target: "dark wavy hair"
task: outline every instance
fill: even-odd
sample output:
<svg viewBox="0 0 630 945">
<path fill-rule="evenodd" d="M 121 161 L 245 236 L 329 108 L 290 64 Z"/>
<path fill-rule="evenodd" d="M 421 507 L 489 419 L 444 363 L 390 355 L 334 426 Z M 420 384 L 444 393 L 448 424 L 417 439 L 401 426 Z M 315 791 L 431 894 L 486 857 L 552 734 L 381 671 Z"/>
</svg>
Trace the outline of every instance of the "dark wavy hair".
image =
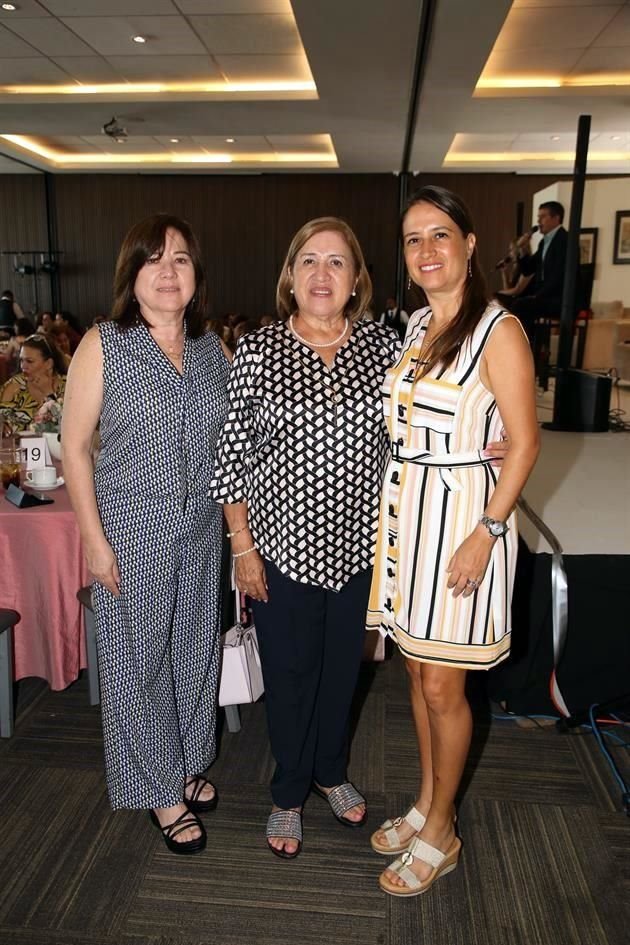
<svg viewBox="0 0 630 945">
<path fill-rule="evenodd" d="M 438 363 L 444 370 L 456 359 L 461 346 L 473 333 L 487 307 L 489 300 L 487 285 L 479 263 L 476 245 L 470 259 L 472 275 L 467 278 L 459 308 L 454 318 L 429 346 L 425 363 L 422 373 L 426 376 Z M 411 208 L 421 202 L 428 203 L 445 213 L 459 229 L 464 237 L 474 233 L 474 225 L 469 209 L 459 196 L 445 188 L 434 185 L 426 185 L 410 197 L 401 215 L 401 235 L 406 217 Z M 415 287 L 424 305 L 428 304 L 427 297 L 420 286 Z"/>
<path fill-rule="evenodd" d="M 45 360 L 51 359 L 53 362 L 53 368 L 56 373 L 60 375 L 66 375 L 67 371 L 66 362 L 62 353 L 52 340 L 42 333 L 37 333 L 31 335 L 24 340 L 21 347 L 29 347 L 39 352 Z"/>
<path fill-rule="evenodd" d="M 117 260 L 113 288 L 114 298 L 111 317 L 123 331 L 140 322 L 150 327 L 140 311 L 139 305 L 134 295 L 135 282 L 139 272 L 149 258 L 163 252 L 166 234 L 169 229 L 177 231 L 185 241 L 193 263 L 195 278 L 195 292 L 185 311 L 185 322 L 188 335 L 194 339 L 204 334 L 204 325 L 207 314 L 207 284 L 201 260 L 201 253 L 198 241 L 189 224 L 177 216 L 160 213 L 147 218 L 134 225 L 125 236 Z"/>
</svg>

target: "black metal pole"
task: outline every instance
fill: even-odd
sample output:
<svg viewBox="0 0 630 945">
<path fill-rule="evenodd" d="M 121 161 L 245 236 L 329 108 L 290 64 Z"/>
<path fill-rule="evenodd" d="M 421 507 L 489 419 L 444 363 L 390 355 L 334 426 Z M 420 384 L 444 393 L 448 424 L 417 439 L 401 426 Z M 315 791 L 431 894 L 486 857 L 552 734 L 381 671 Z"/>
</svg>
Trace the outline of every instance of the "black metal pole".
<svg viewBox="0 0 630 945">
<path fill-rule="evenodd" d="M 44 175 L 45 191 L 45 199 L 48 245 L 48 258 L 52 261 L 58 261 L 58 257 L 52 254 L 58 249 L 57 234 L 57 209 L 55 195 L 55 185 L 54 176 L 47 171 Z M 61 309 L 61 297 L 58 268 L 50 273 L 51 305 L 53 314 Z"/>
<path fill-rule="evenodd" d="M 402 242 L 398 237 L 397 244 L 396 271 L 396 295 L 397 305 L 403 309 L 405 306 L 405 299 L 406 285 L 405 287 L 406 274 Z M 411 175 L 402 172 L 399 176 L 399 191 L 398 189 L 399 203 L 398 212 L 399 218 L 406 203 L 409 193 L 409 179 Z"/>
<path fill-rule="evenodd" d="M 565 370 L 570 366 L 576 310 L 577 280 L 579 261 L 579 240 L 582 212 L 591 119 L 591 115 L 580 115 L 578 125 L 569 226 L 568 231 L 567 250 L 560 321 L 560 331 L 557 370 Z"/>
</svg>

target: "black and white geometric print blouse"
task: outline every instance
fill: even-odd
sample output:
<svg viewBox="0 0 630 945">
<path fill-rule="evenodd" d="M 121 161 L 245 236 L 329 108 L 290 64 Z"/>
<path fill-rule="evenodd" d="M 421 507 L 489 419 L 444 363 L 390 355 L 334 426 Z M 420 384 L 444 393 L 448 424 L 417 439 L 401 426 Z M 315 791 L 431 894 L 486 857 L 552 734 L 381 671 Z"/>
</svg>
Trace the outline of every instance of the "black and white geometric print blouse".
<svg viewBox="0 0 630 945">
<path fill-rule="evenodd" d="M 353 575 L 372 566 L 382 480 L 389 453 L 389 441 L 383 417 L 381 390 L 386 369 L 396 360 L 401 345 L 397 334 L 391 329 L 366 320 L 354 324 L 351 336 L 336 354 L 331 368 L 309 347 L 299 341 L 284 322 L 275 323 L 242 337 L 236 351 L 229 382 L 229 413 L 219 441 L 210 493 L 218 502 L 237 503 L 247 500 L 250 530 L 261 555 L 294 580 L 338 591 Z"/>
</svg>

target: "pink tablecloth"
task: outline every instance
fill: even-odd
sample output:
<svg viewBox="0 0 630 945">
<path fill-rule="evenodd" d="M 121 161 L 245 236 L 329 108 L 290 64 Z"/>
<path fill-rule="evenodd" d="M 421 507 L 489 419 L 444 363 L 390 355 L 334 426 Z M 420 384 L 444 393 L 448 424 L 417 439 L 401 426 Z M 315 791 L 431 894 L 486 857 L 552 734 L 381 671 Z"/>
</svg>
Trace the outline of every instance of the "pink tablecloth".
<svg viewBox="0 0 630 945">
<path fill-rule="evenodd" d="M 17 610 L 22 616 L 14 631 L 15 679 L 34 676 L 46 679 L 54 690 L 64 689 L 78 677 L 80 669 L 86 666 L 82 611 L 75 594 L 89 580 L 81 549 L 79 531 L 65 486 L 47 493 L 55 504 L 20 510 L 7 501 L 0 485 L 0 606 Z"/>
</svg>

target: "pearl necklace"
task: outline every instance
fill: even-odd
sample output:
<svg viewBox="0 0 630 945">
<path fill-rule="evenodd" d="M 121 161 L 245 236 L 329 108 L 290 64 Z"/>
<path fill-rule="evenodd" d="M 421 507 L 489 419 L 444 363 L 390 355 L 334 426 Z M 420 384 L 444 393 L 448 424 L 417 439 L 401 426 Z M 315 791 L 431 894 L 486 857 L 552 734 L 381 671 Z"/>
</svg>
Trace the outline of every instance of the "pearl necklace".
<svg viewBox="0 0 630 945">
<path fill-rule="evenodd" d="M 324 343 L 317 343 L 307 340 L 300 335 L 294 327 L 293 322 L 293 316 L 291 315 L 289 319 L 289 325 L 290 329 L 299 341 L 308 346 L 320 348 L 328 348 L 337 345 L 344 337 L 348 329 L 348 319 L 346 315 L 344 322 L 344 328 L 339 336 L 330 342 Z"/>
</svg>

